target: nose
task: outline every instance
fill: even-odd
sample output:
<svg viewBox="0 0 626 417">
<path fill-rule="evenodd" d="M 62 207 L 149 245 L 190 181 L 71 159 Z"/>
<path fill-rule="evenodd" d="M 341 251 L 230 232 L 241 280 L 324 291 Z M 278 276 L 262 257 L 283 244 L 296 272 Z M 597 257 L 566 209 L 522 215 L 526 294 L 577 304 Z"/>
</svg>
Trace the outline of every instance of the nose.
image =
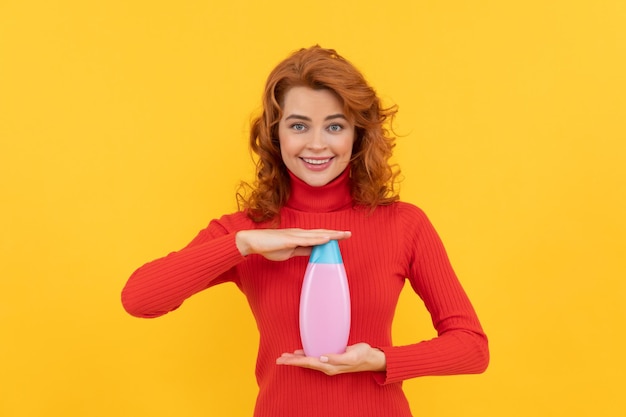
<svg viewBox="0 0 626 417">
<path fill-rule="evenodd" d="M 310 139 L 307 144 L 307 147 L 312 150 L 322 150 L 326 148 L 326 142 L 324 132 L 325 131 L 316 129 L 312 131 Z"/>
</svg>

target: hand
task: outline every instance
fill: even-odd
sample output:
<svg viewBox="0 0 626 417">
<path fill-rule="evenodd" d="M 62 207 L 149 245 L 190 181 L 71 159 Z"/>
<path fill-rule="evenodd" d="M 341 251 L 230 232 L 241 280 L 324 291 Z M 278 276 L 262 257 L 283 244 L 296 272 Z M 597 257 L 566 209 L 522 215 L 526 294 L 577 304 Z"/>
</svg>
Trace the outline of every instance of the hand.
<svg viewBox="0 0 626 417">
<path fill-rule="evenodd" d="M 384 352 L 378 349 L 372 347 L 366 343 L 358 343 L 347 347 L 346 352 L 341 354 L 330 354 L 319 357 L 307 357 L 302 350 L 298 350 L 293 353 L 284 353 L 275 361 L 279 365 L 284 365 L 297 366 L 320 371 L 328 375 L 334 375 L 352 372 L 375 371 L 386 371 L 386 360 Z"/>
<path fill-rule="evenodd" d="M 295 256 L 306 256 L 310 254 L 313 246 L 323 244 L 333 240 L 340 240 L 349 238 L 352 232 L 321 229 L 311 229 L 313 230 L 291 228 L 293 229 L 265 229 L 247 230 L 239 231 L 236 236 L 236 245 L 242 255 L 246 256 L 250 254 L 259 254 L 270 260 L 277 261 L 283 261 Z"/>
</svg>

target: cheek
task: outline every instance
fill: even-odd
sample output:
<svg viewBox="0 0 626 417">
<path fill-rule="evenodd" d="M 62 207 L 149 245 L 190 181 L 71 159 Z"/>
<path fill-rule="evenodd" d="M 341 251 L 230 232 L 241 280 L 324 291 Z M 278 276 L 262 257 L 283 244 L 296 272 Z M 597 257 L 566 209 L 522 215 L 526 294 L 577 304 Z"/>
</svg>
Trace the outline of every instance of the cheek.
<svg viewBox="0 0 626 417">
<path fill-rule="evenodd" d="M 290 146 L 290 142 L 286 140 L 281 140 L 279 141 L 281 156 L 282 154 L 283 158 L 287 157 L 292 151 L 292 150 Z"/>
<path fill-rule="evenodd" d="M 294 148 L 293 143 L 283 136 L 282 138 L 279 138 L 280 152 L 281 157 L 283 161 L 286 165 L 290 160 L 292 160 L 297 152 Z"/>
<path fill-rule="evenodd" d="M 284 133 L 279 130 L 278 133 L 278 143 L 280 152 L 283 157 L 287 148 L 288 148 L 287 143 L 287 142 L 284 137 Z"/>
<path fill-rule="evenodd" d="M 342 149 L 342 153 L 347 154 L 351 156 L 353 152 L 354 144 L 355 143 L 354 138 L 351 136 L 347 138 L 343 144 Z"/>
<path fill-rule="evenodd" d="M 284 146 L 282 142 L 280 144 L 280 152 L 281 158 L 284 163 L 288 160 L 288 149 Z"/>
</svg>

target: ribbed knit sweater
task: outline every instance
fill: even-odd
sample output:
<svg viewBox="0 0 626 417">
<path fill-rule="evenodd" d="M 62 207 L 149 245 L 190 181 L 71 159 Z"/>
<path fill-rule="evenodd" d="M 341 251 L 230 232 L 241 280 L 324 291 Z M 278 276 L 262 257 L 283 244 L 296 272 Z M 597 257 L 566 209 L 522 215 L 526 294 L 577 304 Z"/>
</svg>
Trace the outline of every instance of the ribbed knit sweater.
<svg viewBox="0 0 626 417">
<path fill-rule="evenodd" d="M 386 357 L 386 371 L 353 373 L 328 376 L 318 371 L 296 367 L 275 365 L 280 354 L 301 348 L 298 323 L 300 291 L 308 258 L 297 257 L 281 262 L 270 261 L 258 255 L 242 256 L 235 245 L 235 235 L 240 230 L 266 228 L 271 224 L 253 222 L 241 211 L 212 221 L 183 249 L 146 264 L 133 273 L 122 292 L 122 304 L 130 314 L 140 317 L 157 317 L 178 308 L 188 297 L 212 286 L 233 281 L 245 295 L 256 320 L 260 336 L 256 370 L 259 391 L 254 417 L 401 417 L 412 416 L 401 386 L 403 380 L 420 376 L 477 373 L 485 371 L 489 358 L 487 340 L 472 306 L 451 266 L 440 238 L 423 212 L 413 205 L 402 202 L 378 207 L 374 210 L 354 205 L 350 193 L 348 170 L 325 187 L 311 187 L 292 175 L 290 198 L 280 212 L 280 228 L 320 228 L 352 231 L 352 237 L 339 242 L 350 288 L 352 316 L 349 344 L 365 342 L 382 350 Z M 406 279 L 429 311 L 438 337 L 406 346 L 393 346 L 391 338 L 392 322 L 398 299 Z"/>
</svg>

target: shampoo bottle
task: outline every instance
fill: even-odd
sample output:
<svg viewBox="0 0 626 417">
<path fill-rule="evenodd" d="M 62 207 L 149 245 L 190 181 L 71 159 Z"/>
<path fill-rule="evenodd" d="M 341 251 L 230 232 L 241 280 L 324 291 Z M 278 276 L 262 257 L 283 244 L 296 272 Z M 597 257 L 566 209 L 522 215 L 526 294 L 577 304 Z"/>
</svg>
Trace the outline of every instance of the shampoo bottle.
<svg viewBox="0 0 626 417">
<path fill-rule="evenodd" d="M 299 317 L 300 333 L 304 351 L 307 356 L 318 357 L 325 354 L 344 353 L 347 345 L 350 330 L 351 310 L 349 289 L 345 269 L 337 241 L 332 240 L 327 243 L 313 248 L 305 273 L 301 293 Z"/>
</svg>

